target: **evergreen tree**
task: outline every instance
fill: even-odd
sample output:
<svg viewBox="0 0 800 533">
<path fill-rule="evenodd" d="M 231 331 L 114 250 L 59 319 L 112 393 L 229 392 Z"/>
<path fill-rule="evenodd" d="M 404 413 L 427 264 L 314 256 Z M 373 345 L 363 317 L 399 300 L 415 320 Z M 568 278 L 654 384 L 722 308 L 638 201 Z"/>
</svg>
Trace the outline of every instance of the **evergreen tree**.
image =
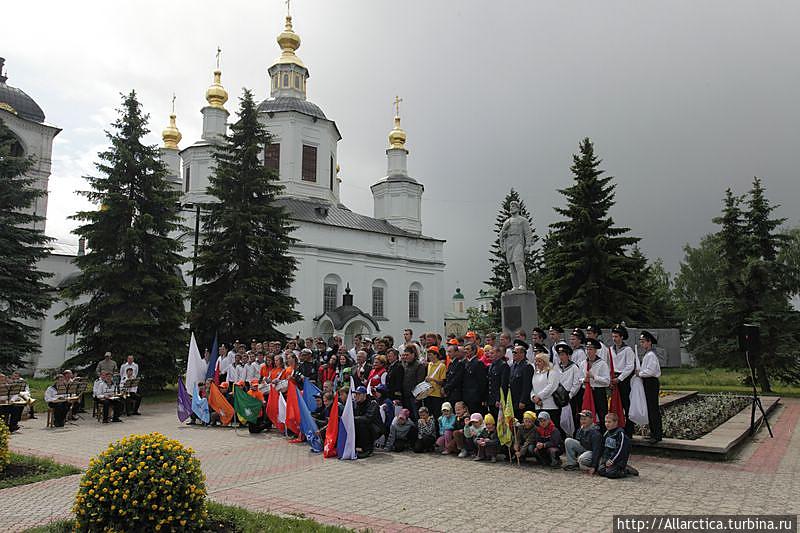
<svg viewBox="0 0 800 533">
<path fill-rule="evenodd" d="M 63 296 L 72 303 L 59 315 L 67 320 L 55 333 L 77 335 L 77 355 L 65 362 L 64 367 L 97 362 L 109 350 L 119 360 L 127 355 L 134 355 L 138 362 L 145 389 L 156 389 L 173 380 L 176 375 L 176 346 L 184 343 L 183 324 L 185 318 L 183 281 L 179 270 L 182 246 L 171 234 L 181 229 L 178 203 L 180 194 L 166 180 L 167 172 L 156 147 L 142 144 L 143 137 L 150 132 L 147 128 L 148 116 L 143 114 L 135 93 L 131 91 L 123 100 L 120 116 L 107 134 L 110 144 L 109 149 L 98 154 L 100 162 L 95 164 L 100 176 L 87 177 L 92 190 L 80 193 L 101 206 L 99 210 L 79 212 L 71 218 L 84 222 L 74 232 L 87 240 L 89 249 L 86 254 L 74 259 L 80 270 L 79 278 L 63 290 Z"/>
<path fill-rule="evenodd" d="M 42 319 L 52 300 L 47 284 L 43 280 L 50 276 L 37 268 L 37 262 L 48 255 L 47 243 L 51 240 L 32 225 L 43 222 L 43 217 L 24 212 L 44 193 L 34 187 L 34 180 L 24 175 L 34 162 L 20 153 L 18 140 L 0 118 L 0 340 L 0 371 L 7 372 L 22 365 L 26 362 L 23 356 L 38 352 L 39 346 L 36 329 L 28 321 Z"/>
<path fill-rule="evenodd" d="M 631 272 L 628 282 L 629 289 L 636 299 L 638 304 L 632 311 L 631 319 L 638 325 L 644 328 L 662 328 L 677 327 L 679 320 L 677 316 L 677 308 L 675 303 L 670 274 L 664 269 L 662 260 L 659 258 L 650 263 L 638 247 L 634 246 L 631 256 L 638 268 Z"/>
<path fill-rule="evenodd" d="M 289 255 L 289 248 L 296 240 L 289 236 L 293 228 L 283 207 L 276 204 L 275 199 L 282 189 L 276 173 L 265 166 L 258 158 L 272 139 L 259 120 L 251 92 L 245 89 L 240 104 L 238 121 L 231 125 L 231 132 L 214 155 L 216 166 L 207 192 L 219 201 L 204 205 L 203 236 L 195 272 L 202 284 L 198 284 L 191 316 L 192 326 L 200 338 L 212 338 L 216 332 L 222 339 L 247 338 L 283 338 L 277 328 L 279 324 L 294 322 L 302 317 L 294 310 L 295 299 L 288 295 L 297 261 Z"/>
<path fill-rule="evenodd" d="M 681 330 L 685 333 L 692 334 L 708 312 L 721 299 L 721 279 L 720 250 L 719 237 L 715 234 L 704 236 L 697 247 L 684 246 L 684 258 L 680 265 L 678 274 L 675 279 L 674 292 Z"/>
<path fill-rule="evenodd" d="M 574 155 L 571 169 L 576 182 L 570 187 L 559 191 L 567 198 L 567 206 L 555 210 L 566 219 L 550 225 L 551 231 L 545 246 L 542 303 L 543 315 L 555 323 L 583 325 L 595 321 L 608 324 L 621 321 L 633 324 L 641 314 L 640 295 L 632 293 L 629 283 L 635 276 L 640 276 L 641 265 L 627 253 L 628 249 L 638 242 L 638 238 L 628 236 L 629 229 L 615 226 L 609 213 L 615 203 L 613 177 L 605 176 L 590 140 L 586 138 L 580 143 L 579 153 Z"/>
<path fill-rule="evenodd" d="M 793 309 L 789 300 L 798 275 L 785 260 L 785 249 L 790 239 L 778 230 L 785 220 L 770 217 L 775 208 L 767 199 L 760 181 L 757 177 L 747 198 L 738 197 L 727 189 L 722 214 L 713 221 L 721 226 L 720 231 L 709 240 L 708 261 L 696 261 L 691 268 L 682 266 L 679 289 L 683 293 L 691 285 L 684 280 L 700 280 L 709 276 L 704 272 L 710 266 L 717 269 L 719 281 L 715 287 L 689 303 L 693 320 L 688 348 L 702 364 L 734 368 L 749 371 L 738 345 L 739 327 L 744 324 L 757 324 L 760 330 L 760 349 L 750 354 L 757 381 L 763 392 L 771 391 L 771 378 L 790 383 L 800 382 L 800 359 L 796 354 L 796 346 L 800 339 L 799 314 Z"/>
<path fill-rule="evenodd" d="M 519 215 L 525 218 L 531 226 L 533 237 L 532 252 L 526 253 L 525 262 L 525 269 L 527 274 L 526 283 L 528 289 L 533 290 L 537 289 L 536 285 L 541 264 L 540 253 L 537 246 L 539 239 L 536 233 L 532 218 L 524 202 L 517 191 L 512 188 L 504 199 L 497 217 L 494 231 L 497 236 L 490 250 L 491 279 L 486 284 L 495 288 L 497 292 L 492 302 L 493 312 L 488 314 L 489 322 L 495 330 L 501 329 L 501 293 L 512 289 L 510 273 L 504 251 L 501 246 L 499 235 L 506 220 L 511 216 L 510 209 L 511 202 L 519 202 Z"/>
</svg>

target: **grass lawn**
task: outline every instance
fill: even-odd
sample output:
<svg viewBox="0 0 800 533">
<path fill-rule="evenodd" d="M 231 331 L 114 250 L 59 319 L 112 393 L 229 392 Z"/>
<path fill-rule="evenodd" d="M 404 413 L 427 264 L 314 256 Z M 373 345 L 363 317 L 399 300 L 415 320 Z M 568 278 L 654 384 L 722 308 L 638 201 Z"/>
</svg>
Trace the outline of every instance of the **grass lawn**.
<svg viewBox="0 0 800 533">
<path fill-rule="evenodd" d="M 53 380 L 46 378 L 28 378 L 26 379 L 31 391 L 32 397 L 36 399 L 34 406 L 36 413 L 46 413 L 47 407 L 44 401 L 44 394 L 47 388 L 53 384 Z M 155 393 L 149 393 L 143 397 L 143 404 L 159 403 L 169 401 L 175 401 L 177 394 L 177 386 L 167 386 L 165 390 Z M 91 398 L 85 398 L 88 400 L 87 404 L 91 412 Z"/>
<path fill-rule="evenodd" d="M 47 459 L 10 453 L 10 462 L 4 471 L 0 472 L 0 489 L 38 482 L 53 478 L 61 477 L 82 472 L 81 470 L 72 466 L 59 464 Z"/>
<path fill-rule="evenodd" d="M 663 368 L 660 383 L 662 389 L 683 390 L 696 390 L 700 392 L 735 392 L 748 394 L 752 392 L 752 388 L 741 384 L 742 373 L 725 369 L 713 368 Z M 800 397 L 800 386 L 790 386 L 777 382 L 772 384 L 773 394 L 786 397 Z"/>
<path fill-rule="evenodd" d="M 309 519 L 301 518 L 287 518 L 260 512 L 252 512 L 242 508 L 223 505 L 208 501 L 208 510 L 209 514 L 206 527 L 198 532 L 224 531 L 230 533 L 294 532 L 299 533 L 346 533 L 354 530 L 324 525 Z M 73 531 L 73 521 L 66 520 L 52 523 L 46 526 L 30 529 L 25 533 L 64 533 Z"/>
</svg>

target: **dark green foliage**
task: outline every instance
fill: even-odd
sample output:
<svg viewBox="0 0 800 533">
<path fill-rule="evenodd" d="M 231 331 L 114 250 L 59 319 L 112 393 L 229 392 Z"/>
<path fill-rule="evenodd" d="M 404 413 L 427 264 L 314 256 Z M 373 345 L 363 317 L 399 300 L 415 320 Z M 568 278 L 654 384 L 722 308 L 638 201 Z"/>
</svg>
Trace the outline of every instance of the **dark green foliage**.
<svg viewBox="0 0 800 533">
<path fill-rule="evenodd" d="M 705 251 L 687 250 L 687 259 L 682 265 L 678 285 L 682 307 L 689 311 L 691 337 L 687 346 L 700 363 L 746 370 L 746 361 L 738 346 L 738 328 L 743 324 L 756 324 L 760 328 L 761 350 L 750 354 L 757 381 L 763 392 L 771 391 L 770 379 L 777 379 L 790 384 L 800 382 L 800 358 L 796 347 L 800 339 L 799 313 L 793 309 L 789 299 L 798 283 L 798 272 L 784 260 L 789 256 L 785 252 L 791 241 L 789 236 L 779 231 L 784 220 L 770 217 L 777 206 L 770 205 L 760 180 L 756 177 L 748 197 L 738 197 L 727 189 L 721 216 L 713 220 L 722 227 L 718 233 L 704 241 Z M 699 296 L 691 300 L 688 289 L 701 283 L 708 284 Z M 717 285 L 710 284 L 709 273 L 703 270 L 709 266 L 719 275 Z M 715 251 L 718 265 L 713 265 Z"/>
<path fill-rule="evenodd" d="M 20 153 L 18 140 L 0 119 L 0 371 L 7 372 L 26 363 L 23 356 L 39 352 L 38 329 L 25 322 L 42 318 L 52 301 L 50 290 L 44 281 L 49 275 L 37 269 L 37 262 L 48 255 L 47 245 L 51 240 L 43 234 L 42 229 L 34 229 L 35 223 L 42 227 L 45 218 L 25 212 L 43 192 L 34 187 L 34 180 L 24 176 L 34 162 Z"/>
<path fill-rule="evenodd" d="M 538 273 L 541 268 L 541 255 L 537 245 L 539 238 L 536 233 L 532 218 L 524 202 L 517 191 L 512 188 L 504 199 L 497 217 L 494 231 L 497 236 L 490 250 L 490 262 L 492 274 L 490 280 L 484 283 L 495 288 L 497 292 L 492 302 L 493 311 L 486 316 L 493 330 L 501 330 L 501 304 L 500 299 L 502 293 L 511 289 L 511 278 L 504 251 L 500 245 L 499 235 L 504 223 L 510 216 L 510 208 L 511 202 L 516 201 L 519 205 L 519 214 L 529 222 L 533 236 L 532 252 L 526 253 L 525 262 L 525 268 L 527 275 L 526 283 L 529 290 L 537 290 L 536 283 L 538 279 Z"/>
<path fill-rule="evenodd" d="M 245 90 L 241 101 L 238 121 L 231 126 L 231 133 L 215 154 L 216 167 L 207 192 L 219 201 L 203 205 L 205 213 L 202 217 L 203 233 L 195 271 L 198 281 L 190 322 L 200 341 L 210 341 L 217 332 L 220 339 L 248 338 L 271 339 L 284 338 L 276 328 L 280 324 L 293 322 L 302 318 L 294 309 L 295 299 L 288 295 L 297 261 L 289 255 L 289 247 L 296 241 L 289 236 L 292 229 L 287 212 L 273 201 L 282 189 L 276 173 L 266 168 L 259 159 L 271 137 L 259 122 L 251 91 Z"/>
<path fill-rule="evenodd" d="M 644 282 L 641 271 L 645 266 L 628 254 L 629 250 L 639 239 L 628 235 L 629 229 L 615 226 L 609 213 L 615 203 L 613 177 L 604 175 L 604 171 L 599 168 L 601 161 L 595 156 L 593 144 L 587 137 L 580 143 L 579 153 L 574 155 L 571 170 L 575 178 L 574 185 L 560 191 L 567 199 L 567 206 L 555 210 L 566 219 L 551 224 L 551 229 L 544 246 L 544 269 L 540 302 L 543 316 L 547 321 L 567 324 L 584 325 L 593 321 L 604 324 L 625 321 L 631 326 L 640 322 L 643 315 L 641 296 L 633 291 Z"/>
<path fill-rule="evenodd" d="M 184 291 L 179 266 L 184 261 L 180 253 L 183 246 L 170 235 L 181 229 L 178 204 L 180 194 L 166 180 L 167 172 L 156 147 L 143 145 L 141 140 L 147 133 L 147 115 L 143 115 L 134 91 L 124 97 L 120 116 L 107 134 L 111 147 L 98 155 L 100 161 L 96 166 L 100 176 L 87 177 L 92 190 L 80 193 L 101 206 L 100 210 L 79 212 L 71 218 L 84 222 L 74 233 L 87 239 L 89 251 L 75 260 L 81 272 L 75 282 L 63 290 L 63 296 L 71 303 L 60 315 L 67 320 L 56 334 L 77 334 L 77 355 L 64 363 L 66 367 L 95 363 L 101 359 L 105 351 L 110 351 L 120 363 L 127 354 L 134 355 L 139 365 L 144 387 L 150 389 L 159 388 L 176 377 L 175 355 L 183 352 Z"/>
</svg>

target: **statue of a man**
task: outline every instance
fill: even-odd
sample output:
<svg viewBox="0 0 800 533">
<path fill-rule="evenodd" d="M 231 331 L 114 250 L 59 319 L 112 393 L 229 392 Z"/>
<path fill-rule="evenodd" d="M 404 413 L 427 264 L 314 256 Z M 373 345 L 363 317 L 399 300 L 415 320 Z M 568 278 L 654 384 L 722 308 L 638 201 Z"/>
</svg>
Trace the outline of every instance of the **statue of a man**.
<svg viewBox="0 0 800 533">
<path fill-rule="evenodd" d="M 524 291 L 527 287 L 527 276 L 525 268 L 525 255 L 530 252 L 533 245 L 533 235 L 529 224 L 525 217 L 520 215 L 518 202 L 512 201 L 509 208 L 511 215 L 504 223 L 499 236 L 501 248 L 504 252 L 509 269 L 513 290 L 520 289 Z"/>
</svg>

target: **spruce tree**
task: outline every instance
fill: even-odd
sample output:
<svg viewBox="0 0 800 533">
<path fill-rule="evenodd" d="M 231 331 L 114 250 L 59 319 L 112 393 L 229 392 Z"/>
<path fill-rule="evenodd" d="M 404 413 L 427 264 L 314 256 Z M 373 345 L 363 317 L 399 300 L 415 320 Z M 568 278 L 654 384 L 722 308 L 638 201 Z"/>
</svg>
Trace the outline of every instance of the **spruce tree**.
<svg viewBox="0 0 800 533">
<path fill-rule="evenodd" d="M 203 206 L 205 212 L 202 218 L 203 231 L 195 272 L 199 280 L 191 316 L 191 323 L 199 338 L 210 340 L 217 332 L 222 339 L 247 338 L 282 338 L 277 325 L 298 321 L 301 317 L 294 309 L 296 300 L 288 294 L 297 262 L 289 253 L 289 247 L 296 241 L 290 235 L 292 228 L 287 212 L 274 201 L 283 188 L 279 183 L 277 174 L 265 166 L 258 158 L 272 139 L 259 120 L 251 91 L 244 90 L 240 105 L 238 121 L 231 125 L 231 132 L 213 156 L 216 164 L 207 192 L 218 200 Z"/>
<path fill-rule="evenodd" d="M 38 229 L 34 229 L 33 224 L 43 222 L 43 217 L 24 212 L 44 193 L 34 187 L 34 180 L 24 175 L 34 162 L 23 156 L 18 149 L 18 140 L 0 118 L 0 340 L 0 371 L 7 372 L 25 364 L 25 356 L 39 351 L 38 330 L 28 322 L 43 318 L 52 300 L 48 285 L 44 281 L 49 275 L 37 269 L 37 262 L 48 255 L 47 244 L 51 241 Z"/>
<path fill-rule="evenodd" d="M 95 165 L 100 175 L 87 177 L 91 190 L 80 193 L 101 207 L 97 210 L 80 212 L 71 217 L 84 223 L 73 232 L 87 240 L 88 252 L 74 260 L 81 271 L 76 280 L 62 291 L 71 304 L 59 315 L 67 320 L 55 333 L 78 335 L 74 347 L 79 353 L 63 365 L 70 366 L 98 362 L 108 350 L 120 362 L 126 355 L 134 355 L 139 365 L 139 373 L 146 389 L 158 389 L 176 377 L 175 357 L 183 351 L 175 348 L 185 343 L 183 324 L 185 319 L 183 282 L 179 269 L 183 261 L 180 242 L 169 235 L 181 229 L 178 203 L 180 194 L 166 180 L 167 172 L 156 147 L 141 144 L 147 130 L 148 116 L 143 114 L 135 93 L 131 91 L 123 100 L 119 118 L 112 125 L 112 131 L 106 133 L 111 147 L 98 154 L 99 162 Z"/>
<path fill-rule="evenodd" d="M 567 200 L 567 206 L 555 210 L 566 219 L 550 224 L 551 232 L 545 245 L 542 302 L 543 315 L 551 321 L 566 324 L 584 325 L 591 322 L 610 323 L 622 321 L 634 324 L 641 313 L 639 300 L 644 295 L 632 293 L 629 283 L 632 278 L 639 275 L 642 267 L 628 253 L 629 248 L 638 242 L 638 238 L 628 236 L 629 229 L 615 226 L 613 219 L 609 214 L 615 203 L 613 177 L 604 175 L 590 139 L 586 138 L 579 144 L 579 153 L 574 155 L 571 169 L 575 180 L 572 186 L 559 191 Z"/>
<path fill-rule="evenodd" d="M 505 253 L 500 244 L 499 235 L 504 223 L 511 216 L 510 209 L 511 202 L 519 202 L 519 215 L 525 218 L 531 226 L 533 237 L 532 252 L 526 253 L 525 262 L 525 269 L 527 274 L 526 283 L 528 289 L 535 290 L 539 271 L 541 267 L 540 254 L 537 244 L 539 239 L 536 233 L 532 218 L 524 202 L 517 191 L 512 188 L 502 202 L 496 221 L 494 231 L 497 236 L 490 250 L 491 279 L 485 283 L 497 290 L 492 302 L 493 312 L 487 316 L 494 329 L 499 330 L 501 326 L 501 293 L 512 288 L 509 268 L 505 257 Z"/>
</svg>

